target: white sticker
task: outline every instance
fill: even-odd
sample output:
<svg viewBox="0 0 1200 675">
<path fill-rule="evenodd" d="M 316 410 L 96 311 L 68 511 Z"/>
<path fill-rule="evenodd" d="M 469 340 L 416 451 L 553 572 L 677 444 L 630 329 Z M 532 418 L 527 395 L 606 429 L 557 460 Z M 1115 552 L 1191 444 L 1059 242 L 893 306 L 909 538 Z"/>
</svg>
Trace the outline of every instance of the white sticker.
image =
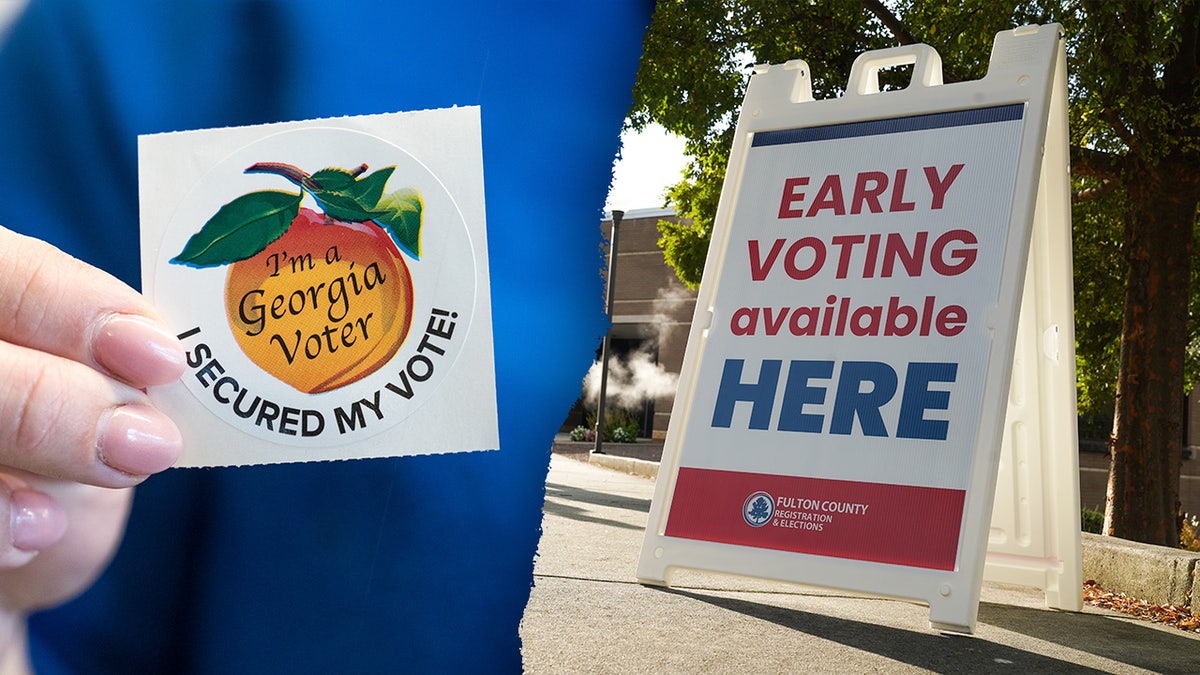
<svg viewBox="0 0 1200 675">
<path fill-rule="evenodd" d="M 178 384 L 153 389 L 150 396 L 179 422 L 186 438 L 182 466 L 250 464 L 493 449 L 498 447 L 478 109 L 455 109 L 146 136 L 140 140 L 144 290 L 176 330 L 187 351 L 189 369 Z"/>
</svg>

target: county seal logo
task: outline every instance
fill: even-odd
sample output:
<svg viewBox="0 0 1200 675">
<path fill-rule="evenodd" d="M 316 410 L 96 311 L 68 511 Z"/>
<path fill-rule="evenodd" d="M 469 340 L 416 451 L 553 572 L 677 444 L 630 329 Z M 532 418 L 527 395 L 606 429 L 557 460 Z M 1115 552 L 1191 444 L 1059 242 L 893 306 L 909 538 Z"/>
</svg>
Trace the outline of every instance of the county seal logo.
<svg viewBox="0 0 1200 675">
<path fill-rule="evenodd" d="M 742 514 L 746 523 L 752 527 L 761 527 L 771 521 L 775 510 L 773 497 L 768 493 L 761 490 L 748 496 L 743 505 Z"/>
</svg>

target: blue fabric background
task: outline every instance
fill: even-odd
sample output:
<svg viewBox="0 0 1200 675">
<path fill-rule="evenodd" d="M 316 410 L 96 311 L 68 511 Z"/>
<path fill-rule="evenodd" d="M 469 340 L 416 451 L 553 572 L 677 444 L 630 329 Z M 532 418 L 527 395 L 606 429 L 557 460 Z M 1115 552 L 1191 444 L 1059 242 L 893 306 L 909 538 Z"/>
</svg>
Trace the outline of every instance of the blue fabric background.
<svg viewBox="0 0 1200 675">
<path fill-rule="evenodd" d="M 547 2 L 412 2 L 34 0 L 0 53 L 0 224 L 50 241 L 138 286 L 136 135 L 154 132 L 463 105 L 481 105 L 501 438 L 500 452 L 369 461 L 211 470 L 171 470 L 139 487 L 128 533 L 111 570 L 81 599 L 32 619 L 35 660 L 42 672 L 199 673 L 503 672 L 520 670 L 518 624 L 530 590 L 551 437 L 574 400 L 603 330 L 598 223 L 651 5 L 647 0 Z"/>
</svg>

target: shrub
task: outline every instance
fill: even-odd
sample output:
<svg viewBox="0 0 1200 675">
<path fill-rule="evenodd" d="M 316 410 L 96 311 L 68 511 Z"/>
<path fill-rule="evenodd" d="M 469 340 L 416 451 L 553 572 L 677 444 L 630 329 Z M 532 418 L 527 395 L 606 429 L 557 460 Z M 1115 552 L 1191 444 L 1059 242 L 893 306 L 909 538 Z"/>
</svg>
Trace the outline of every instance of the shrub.
<svg viewBox="0 0 1200 675">
<path fill-rule="evenodd" d="M 640 425 L 631 413 L 622 409 L 614 409 L 606 412 L 604 430 L 605 439 L 619 443 L 635 443 L 640 430 Z"/>
<path fill-rule="evenodd" d="M 636 433 L 624 427 L 617 427 L 612 430 L 610 435 L 612 441 L 619 443 L 632 443 L 636 442 Z"/>
<path fill-rule="evenodd" d="M 622 409 L 616 408 L 605 410 L 603 441 L 622 443 L 635 443 L 640 432 L 640 425 L 632 413 Z M 596 412 L 589 412 L 585 417 L 585 426 L 576 427 L 571 433 L 571 439 L 576 440 L 576 432 L 587 435 L 580 440 L 595 441 Z"/>
<path fill-rule="evenodd" d="M 1200 552 L 1200 516 L 1183 514 L 1181 523 L 1179 548 Z M 1082 511 L 1081 526 L 1082 531 L 1095 534 L 1100 534 L 1102 530 L 1104 517 L 1103 511 L 1084 507 Z"/>
<path fill-rule="evenodd" d="M 1200 516 L 1191 516 L 1184 514 L 1180 530 L 1180 548 L 1188 550 L 1200 552 Z"/>
</svg>

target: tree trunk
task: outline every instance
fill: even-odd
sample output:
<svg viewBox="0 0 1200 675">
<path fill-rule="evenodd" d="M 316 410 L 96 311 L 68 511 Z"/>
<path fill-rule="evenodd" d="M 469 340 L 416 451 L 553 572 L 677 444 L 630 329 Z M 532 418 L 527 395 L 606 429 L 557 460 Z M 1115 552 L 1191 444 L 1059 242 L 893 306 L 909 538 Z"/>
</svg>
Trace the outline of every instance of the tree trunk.
<svg viewBox="0 0 1200 675">
<path fill-rule="evenodd" d="M 1111 461 L 1104 526 L 1105 534 L 1152 544 L 1178 547 L 1180 510 L 1179 486 L 1183 439 L 1184 360 L 1187 343 L 1192 241 L 1197 205 L 1197 193 L 1192 169 L 1184 162 L 1162 161 L 1156 166 L 1146 166 L 1134 172 L 1128 183 L 1130 192 L 1130 216 L 1125 229 L 1124 250 L 1128 268 L 1120 356 L 1120 367 L 1111 451 Z"/>
</svg>

